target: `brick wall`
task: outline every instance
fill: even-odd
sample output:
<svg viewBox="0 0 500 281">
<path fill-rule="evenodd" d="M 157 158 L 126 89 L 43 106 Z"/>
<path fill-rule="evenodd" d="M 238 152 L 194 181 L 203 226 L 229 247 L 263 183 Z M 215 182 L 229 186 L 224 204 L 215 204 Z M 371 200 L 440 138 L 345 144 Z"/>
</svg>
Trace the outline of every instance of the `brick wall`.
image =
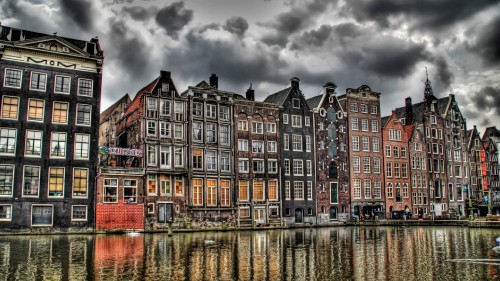
<svg viewBox="0 0 500 281">
<path fill-rule="evenodd" d="M 96 207 L 96 229 L 125 229 L 144 230 L 144 208 L 142 204 L 127 204 L 120 203 L 116 204 L 98 204 Z"/>
</svg>

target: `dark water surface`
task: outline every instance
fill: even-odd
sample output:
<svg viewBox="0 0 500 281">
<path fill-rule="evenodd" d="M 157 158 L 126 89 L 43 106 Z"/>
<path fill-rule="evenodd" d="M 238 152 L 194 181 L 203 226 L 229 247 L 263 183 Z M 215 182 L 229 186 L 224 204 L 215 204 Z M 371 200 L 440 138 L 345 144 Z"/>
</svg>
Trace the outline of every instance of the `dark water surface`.
<svg viewBox="0 0 500 281">
<path fill-rule="evenodd" d="M 0 236 L 0 280 L 406 280 L 500 280 L 500 258 L 492 250 L 500 233 L 499 229 L 472 229 L 457 227 L 338 227 L 329 228 L 261 231 L 216 232 L 177 234 L 169 237 L 165 234 L 103 235 Z"/>
</svg>

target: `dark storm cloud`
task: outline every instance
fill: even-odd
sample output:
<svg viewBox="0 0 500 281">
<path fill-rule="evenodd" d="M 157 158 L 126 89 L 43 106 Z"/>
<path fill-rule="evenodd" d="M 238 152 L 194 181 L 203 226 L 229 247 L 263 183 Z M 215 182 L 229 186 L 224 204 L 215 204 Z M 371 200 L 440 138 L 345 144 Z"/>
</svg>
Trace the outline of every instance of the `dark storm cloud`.
<svg viewBox="0 0 500 281">
<path fill-rule="evenodd" d="M 175 39 L 177 39 L 179 31 L 192 20 L 193 16 L 193 10 L 185 9 L 184 2 L 175 2 L 170 5 L 165 7 L 160 10 L 156 16 L 156 20 L 157 24 L 164 28 L 168 35 Z"/>
<path fill-rule="evenodd" d="M 443 57 L 439 57 L 434 60 L 435 66 L 437 70 L 437 76 L 436 76 L 438 84 L 437 83 L 438 88 L 441 92 L 444 91 L 449 88 L 453 80 L 454 76 L 452 72 L 450 70 L 448 64 L 444 58 Z"/>
<path fill-rule="evenodd" d="M 474 104 L 477 110 L 480 112 L 486 113 L 492 110 L 496 116 L 500 116 L 500 88 L 496 87 L 486 86 L 481 89 L 475 93 L 471 96 L 471 100 Z"/>
<path fill-rule="evenodd" d="M 475 43 L 471 46 L 469 48 L 472 52 L 476 53 L 482 57 L 484 65 L 491 66 L 499 65 L 500 61 L 500 15 L 490 22 L 486 23 L 480 30 L 477 38 Z"/>
<path fill-rule="evenodd" d="M 325 0 L 314 0 L 306 3 L 305 6 L 301 1 L 301 4 L 294 7 L 289 11 L 278 15 L 276 19 L 265 23 L 261 23 L 260 25 L 271 29 L 271 32 L 262 36 L 262 41 L 268 45 L 276 45 L 284 47 L 288 42 L 288 37 L 292 34 L 308 26 L 318 14 L 320 14 L 326 10 L 326 8 L 333 2 Z"/>
<path fill-rule="evenodd" d="M 224 30 L 237 35 L 240 37 L 242 37 L 248 28 L 250 26 L 245 18 L 233 16 L 227 20 L 224 26 L 223 25 Z"/>
<path fill-rule="evenodd" d="M 74 22 L 82 29 L 85 31 L 91 31 L 93 27 L 93 16 L 95 12 L 93 8 L 93 0 L 60 0 L 61 10 L 62 14 L 63 14 Z"/>
<path fill-rule="evenodd" d="M 218 30 L 220 29 L 220 25 L 215 23 L 213 23 L 205 25 L 198 29 L 198 32 L 201 33 L 202 33 L 208 30 Z"/>
<path fill-rule="evenodd" d="M 134 20 L 139 21 L 143 21 L 147 20 L 153 16 L 156 13 L 157 7 L 152 7 L 146 8 L 139 6 L 135 6 L 133 7 L 124 7 L 123 6 L 122 11 L 130 15 Z"/>
<path fill-rule="evenodd" d="M 363 34 L 363 32 L 360 27 L 352 23 L 343 23 L 341 24 L 332 26 L 330 25 L 322 25 L 317 29 L 309 31 L 304 32 L 299 36 L 295 39 L 290 48 L 294 50 L 302 50 L 311 47 L 319 47 L 323 46 L 326 41 L 330 39 L 336 42 L 343 44 L 345 43 L 345 39 L 350 38 L 355 38 Z"/>
<path fill-rule="evenodd" d="M 375 22 L 383 27 L 390 27 L 390 19 L 394 19 L 398 17 L 404 17 L 414 21 L 410 28 L 422 28 L 428 30 L 432 30 L 441 29 L 467 19 L 486 8 L 499 3 L 499 0 L 479 0 L 475 1 L 465 0 L 448 0 L 436 1 L 432 0 L 414 1 L 390 0 L 378 0 L 376 1 L 368 0 L 362 1 L 347 1 L 343 7 L 342 14 L 354 16 L 356 20 L 361 22 L 370 21 Z"/>
</svg>

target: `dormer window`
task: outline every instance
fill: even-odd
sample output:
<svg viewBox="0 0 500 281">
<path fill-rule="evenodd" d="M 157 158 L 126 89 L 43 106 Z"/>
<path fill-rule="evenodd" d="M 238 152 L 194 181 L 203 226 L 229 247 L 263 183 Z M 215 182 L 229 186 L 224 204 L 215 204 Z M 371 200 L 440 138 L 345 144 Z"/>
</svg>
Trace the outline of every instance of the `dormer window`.
<svg viewBox="0 0 500 281">
<path fill-rule="evenodd" d="M 161 84 L 163 85 L 162 86 L 161 88 L 162 92 L 167 93 L 169 92 L 169 83 L 165 82 Z"/>
<path fill-rule="evenodd" d="M 292 99 L 292 104 L 293 108 L 300 108 L 300 100 L 298 99 L 294 99 L 296 98 Z"/>
</svg>

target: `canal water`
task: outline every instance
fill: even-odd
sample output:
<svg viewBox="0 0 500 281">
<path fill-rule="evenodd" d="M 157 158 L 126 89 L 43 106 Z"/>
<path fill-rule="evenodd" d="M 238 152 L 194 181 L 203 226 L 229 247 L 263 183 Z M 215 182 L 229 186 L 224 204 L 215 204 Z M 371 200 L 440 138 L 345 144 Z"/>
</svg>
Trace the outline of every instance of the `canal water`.
<svg viewBox="0 0 500 281">
<path fill-rule="evenodd" d="M 493 229 L 473 229 L 454 227 L 338 227 L 283 230 L 226 232 L 183 233 L 170 236 L 163 234 L 101 235 L 0 236 L 0 280 L 405 280 L 500 280 L 500 258 L 492 249 L 500 231 Z"/>
</svg>

